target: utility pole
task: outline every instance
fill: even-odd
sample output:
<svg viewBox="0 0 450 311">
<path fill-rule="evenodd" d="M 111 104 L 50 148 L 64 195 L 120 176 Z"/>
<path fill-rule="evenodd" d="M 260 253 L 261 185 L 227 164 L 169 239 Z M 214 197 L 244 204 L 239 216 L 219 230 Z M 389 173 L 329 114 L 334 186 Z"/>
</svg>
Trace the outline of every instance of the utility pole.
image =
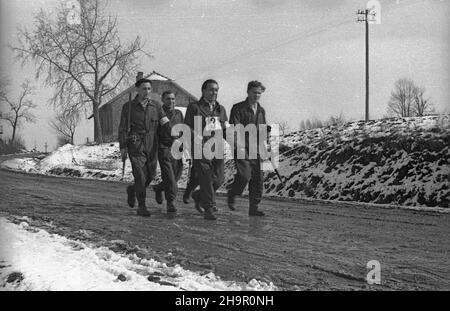
<svg viewBox="0 0 450 311">
<path fill-rule="evenodd" d="M 47 151 L 48 145 L 46 141 L 44 145 L 45 149 L 45 153 L 47 153 Z"/>
<path fill-rule="evenodd" d="M 358 10 L 357 13 L 357 22 L 365 22 L 365 50 L 366 62 L 365 66 L 366 80 L 366 84 L 365 105 L 365 122 L 369 121 L 369 24 L 368 15 L 372 13 L 367 9 L 365 10 Z"/>
</svg>

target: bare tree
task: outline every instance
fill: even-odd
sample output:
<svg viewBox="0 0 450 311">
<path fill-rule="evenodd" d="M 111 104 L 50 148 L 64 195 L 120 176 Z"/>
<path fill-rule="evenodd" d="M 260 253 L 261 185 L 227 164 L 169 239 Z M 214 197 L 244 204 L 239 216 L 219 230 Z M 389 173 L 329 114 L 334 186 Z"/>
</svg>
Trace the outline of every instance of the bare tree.
<svg viewBox="0 0 450 311">
<path fill-rule="evenodd" d="M 341 112 L 339 115 L 333 116 L 333 115 L 329 117 L 328 121 L 325 123 L 328 125 L 341 125 L 345 123 L 346 121 L 344 116 Z"/>
<path fill-rule="evenodd" d="M 425 88 L 423 88 L 417 87 L 415 93 L 413 106 L 414 114 L 417 116 L 423 116 L 427 113 L 435 112 L 434 111 L 434 107 L 433 109 L 432 104 L 429 98 L 426 99 L 424 98 Z"/>
<path fill-rule="evenodd" d="M 74 144 L 74 137 L 77 125 L 80 121 L 80 113 L 75 109 L 69 109 L 58 112 L 54 119 L 49 122 L 49 126 L 56 132 L 58 136 L 58 140 L 62 140 L 67 143 Z"/>
<path fill-rule="evenodd" d="M 305 121 L 303 120 L 301 120 L 299 125 L 299 129 L 301 130 L 305 130 L 306 128 Z"/>
<path fill-rule="evenodd" d="M 61 135 L 57 135 L 57 140 L 56 147 L 58 148 L 67 144 L 70 144 L 71 143 L 69 139 L 66 137 Z"/>
<path fill-rule="evenodd" d="M 323 125 L 322 121 L 316 118 L 315 117 L 311 123 L 312 124 L 312 128 L 319 128 L 323 127 Z"/>
<path fill-rule="evenodd" d="M 106 14 L 106 3 L 101 0 L 80 0 L 80 7 L 78 12 L 74 12 L 61 4 L 58 10 L 51 14 L 42 10 L 35 16 L 35 28 L 30 32 L 25 26 L 18 29 L 19 44 L 12 48 L 23 65 L 31 61 L 37 65 L 36 76 L 45 75 L 45 83 L 50 86 L 54 86 L 56 91 L 51 101 L 55 106 L 69 104 L 72 96 L 80 96 L 79 106 L 90 105 L 94 119 L 94 139 L 99 143 L 103 142 L 99 112 L 99 107 L 103 101 L 113 97 L 118 87 L 129 82 L 137 70 L 139 55 L 143 54 L 152 57 L 147 53 L 143 51 L 143 44 L 138 36 L 131 42 L 126 44 L 120 41 L 117 24 L 117 17 Z M 68 17 L 78 13 L 78 18 L 74 18 L 71 23 Z"/>
<path fill-rule="evenodd" d="M 305 129 L 310 129 L 312 128 L 312 124 L 310 119 L 307 119 L 305 122 Z"/>
<path fill-rule="evenodd" d="M 320 120 L 318 118 L 314 117 L 313 119 L 306 119 L 306 121 L 304 120 L 301 121 L 299 126 L 300 128 L 300 130 L 306 130 L 311 129 L 320 128 L 324 126 L 324 123 Z"/>
<path fill-rule="evenodd" d="M 400 117 L 411 117 L 414 113 L 414 109 L 413 105 L 416 94 L 416 88 L 417 88 L 412 80 L 405 78 L 396 81 L 394 91 L 391 92 L 391 96 L 388 105 L 388 115 L 394 115 Z"/>
<path fill-rule="evenodd" d="M 6 102 L 3 100 L 7 94 L 7 90 L 9 83 L 9 81 L 4 76 L 0 76 L 0 121 L 2 118 L 3 113 L 5 113 L 6 106 Z"/>
<path fill-rule="evenodd" d="M 4 97 L 5 96 L 7 92 L 7 88 L 9 84 L 9 81 L 5 78 L 7 77 L 0 76 L 0 98 Z"/>
<path fill-rule="evenodd" d="M 0 101 L 6 103 L 7 108 L 9 111 L 1 114 L 1 119 L 6 120 L 11 126 L 13 131 L 11 141 L 14 142 L 16 135 L 16 131 L 21 125 L 23 121 L 30 122 L 35 122 L 35 117 L 31 110 L 37 107 L 31 100 L 27 99 L 33 92 L 34 89 L 31 85 L 29 80 L 25 80 L 21 85 L 21 91 L 17 100 L 12 100 L 7 96 L 6 92 L 1 94 Z"/>
</svg>

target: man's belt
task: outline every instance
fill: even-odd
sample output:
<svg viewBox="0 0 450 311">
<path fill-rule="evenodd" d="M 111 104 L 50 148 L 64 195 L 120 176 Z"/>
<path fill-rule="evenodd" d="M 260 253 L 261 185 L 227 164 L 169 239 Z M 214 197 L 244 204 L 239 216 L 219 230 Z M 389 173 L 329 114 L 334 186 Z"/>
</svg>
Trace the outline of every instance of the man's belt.
<svg viewBox="0 0 450 311">
<path fill-rule="evenodd" d="M 148 135 L 152 132 L 148 131 L 133 131 L 128 135 L 130 136 L 134 135 L 143 136 Z"/>
<path fill-rule="evenodd" d="M 132 131 L 128 136 L 129 141 L 133 143 L 135 143 L 139 141 L 141 139 L 147 135 L 151 134 L 150 133 L 149 131 Z"/>
</svg>

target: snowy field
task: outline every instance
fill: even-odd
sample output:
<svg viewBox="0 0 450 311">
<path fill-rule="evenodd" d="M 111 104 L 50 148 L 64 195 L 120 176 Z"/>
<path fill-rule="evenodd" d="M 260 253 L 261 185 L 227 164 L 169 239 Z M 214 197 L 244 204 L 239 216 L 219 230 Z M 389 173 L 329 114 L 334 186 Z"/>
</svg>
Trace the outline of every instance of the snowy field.
<svg viewBox="0 0 450 311">
<path fill-rule="evenodd" d="M 77 290 L 134 290 L 157 291 L 202 290 L 278 290 L 272 283 L 268 284 L 254 279 L 247 283 L 224 281 L 212 273 L 203 275 L 184 269 L 178 265 L 170 267 L 163 263 L 153 260 L 142 259 L 134 254 L 117 253 L 106 247 L 98 247 L 76 240 L 72 240 L 34 227 L 29 224 L 27 216 L 12 222 L 5 218 L 0 218 L 0 290 L 50 290 L 54 291 Z M 118 245 L 124 241 L 110 241 Z"/>
<path fill-rule="evenodd" d="M 341 125 L 290 133 L 281 139 L 283 153 L 280 156 L 280 173 L 285 177 L 286 187 L 282 187 L 274 172 L 265 172 L 264 195 L 272 197 L 347 201 L 413 208 L 448 208 L 450 196 L 449 180 L 450 172 L 450 136 L 449 115 L 406 118 L 396 118 L 363 122 L 352 122 Z M 122 164 L 117 142 L 92 146 L 79 146 L 65 145 L 43 159 L 31 158 L 14 159 L 3 162 L 2 167 L 10 169 L 39 174 L 112 180 L 122 180 Z M 225 184 L 218 190 L 224 192 L 233 179 L 235 171 L 233 161 L 227 160 L 225 167 Z M 127 160 L 123 181 L 132 182 L 131 165 Z M 188 165 L 185 161 L 185 171 L 179 183 L 182 188 L 186 185 Z M 160 182 L 159 172 L 153 183 Z"/>
</svg>

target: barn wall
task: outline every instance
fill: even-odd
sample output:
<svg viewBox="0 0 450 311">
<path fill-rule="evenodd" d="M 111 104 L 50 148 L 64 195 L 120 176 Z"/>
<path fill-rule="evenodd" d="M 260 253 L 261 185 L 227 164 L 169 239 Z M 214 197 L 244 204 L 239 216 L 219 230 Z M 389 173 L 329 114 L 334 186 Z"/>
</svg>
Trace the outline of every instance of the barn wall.
<svg viewBox="0 0 450 311">
<path fill-rule="evenodd" d="M 152 88 L 155 93 L 159 94 L 159 98 L 164 91 L 168 91 L 169 90 L 175 93 L 176 97 L 176 105 L 179 106 L 183 107 L 187 107 L 188 105 L 191 101 L 195 101 L 195 99 L 191 98 L 186 92 L 170 82 L 171 81 L 162 81 L 154 80 L 156 81 L 152 81 Z"/>
</svg>

